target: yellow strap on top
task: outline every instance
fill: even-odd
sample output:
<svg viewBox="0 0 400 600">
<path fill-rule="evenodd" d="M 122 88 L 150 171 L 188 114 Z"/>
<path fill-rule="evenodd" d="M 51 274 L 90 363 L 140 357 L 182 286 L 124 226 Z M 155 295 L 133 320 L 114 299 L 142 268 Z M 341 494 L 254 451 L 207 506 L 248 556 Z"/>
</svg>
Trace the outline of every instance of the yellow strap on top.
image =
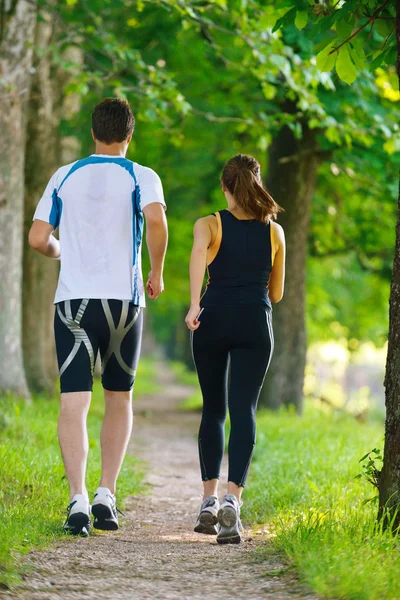
<svg viewBox="0 0 400 600">
<path fill-rule="evenodd" d="M 222 226 L 221 217 L 218 211 L 215 216 L 217 220 L 217 233 L 214 241 L 212 245 L 208 248 L 207 253 L 207 265 L 210 265 L 216 257 L 220 248 L 221 243 L 222 239 Z"/>
<path fill-rule="evenodd" d="M 270 229 L 271 249 L 271 264 L 273 267 L 275 257 L 277 250 L 276 236 L 275 229 L 275 224 L 271 219 L 270 224 Z"/>
</svg>

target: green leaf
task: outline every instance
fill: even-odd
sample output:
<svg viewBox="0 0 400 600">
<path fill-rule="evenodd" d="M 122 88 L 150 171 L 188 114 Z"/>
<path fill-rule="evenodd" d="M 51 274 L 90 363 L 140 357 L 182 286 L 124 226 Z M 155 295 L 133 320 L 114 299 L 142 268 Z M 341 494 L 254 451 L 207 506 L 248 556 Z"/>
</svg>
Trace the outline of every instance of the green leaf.
<svg viewBox="0 0 400 600">
<path fill-rule="evenodd" d="M 349 22 L 342 18 L 337 22 L 336 27 L 336 31 L 339 38 L 342 41 L 346 40 L 351 35 L 353 28 L 353 24 L 351 21 Z"/>
<path fill-rule="evenodd" d="M 369 67 L 371 72 L 372 71 L 373 71 L 379 67 L 382 63 L 384 59 L 386 52 L 387 51 L 379 51 L 374 54 L 373 59 Z"/>
<path fill-rule="evenodd" d="M 386 141 L 383 146 L 384 150 L 390 155 L 396 152 L 400 152 L 400 139 L 398 138 L 391 138 Z"/>
<path fill-rule="evenodd" d="M 314 46 L 313 51 L 314 53 L 318 53 L 322 51 L 326 46 L 332 42 L 332 39 L 328 37 L 329 38 L 324 38 L 324 39 Z"/>
<path fill-rule="evenodd" d="M 365 461 L 364 460 L 368 457 L 369 457 L 370 452 L 369 452 L 366 454 L 361 458 L 360 458 L 359 462 Z"/>
<path fill-rule="evenodd" d="M 334 68 L 337 57 L 337 52 L 330 54 L 334 47 L 332 42 L 327 46 L 317 55 L 316 60 L 317 67 L 320 71 L 325 72 L 330 71 Z"/>
<path fill-rule="evenodd" d="M 385 64 L 389 65 L 390 66 L 395 66 L 397 62 L 397 53 L 398 55 L 397 49 L 395 41 L 394 43 L 390 45 L 387 49 L 385 53 L 384 60 Z"/>
<path fill-rule="evenodd" d="M 295 7 L 286 12 L 280 19 L 279 18 L 272 30 L 272 34 L 273 33 L 279 29 L 284 23 L 289 23 L 293 18 L 296 11 Z"/>
<path fill-rule="evenodd" d="M 349 51 L 352 59 L 357 68 L 361 71 L 364 69 L 365 65 L 365 56 L 363 50 L 361 53 L 356 49 L 349 46 Z"/>
<path fill-rule="evenodd" d="M 347 45 L 345 45 L 341 48 L 340 48 L 336 62 L 336 71 L 340 79 L 346 83 L 350 85 L 354 82 L 357 76 L 357 69 L 352 60 Z"/>
<path fill-rule="evenodd" d="M 297 11 L 294 23 L 297 28 L 297 29 L 301 30 L 307 25 L 308 21 L 308 15 L 307 11 Z"/>
<path fill-rule="evenodd" d="M 343 3 L 343 6 L 341 6 L 340 11 L 342 14 L 348 14 L 356 9 L 359 2 L 358 0 L 345 0 L 347 1 Z M 375 0 L 374 0 L 374 4 L 375 4 Z M 338 12 L 340 12 L 339 11 L 335 11 Z"/>
<path fill-rule="evenodd" d="M 276 86 L 273 86 L 273 85 L 266 82 L 263 82 L 261 85 L 263 93 L 266 99 L 273 99 L 276 95 L 277 91 Z"/>
<path fill-rule="evenodd" d="M 375 23 L 375 28 L 378 33 L 384 38 L 385 38 L 390 35 L 393 31 L 393 23 L 390 21 L 384 19 L 380 19 L 378 18 Z"/>
<path fill-rule="evenodd" d="M 314 29 L 315 36 L 324 33 L 329 29 L 331 28 L 335 21 L 335 13 L 334 11 L 331 15 L 321 18 L 319 22 L 317 24 Z"/>
</svg>

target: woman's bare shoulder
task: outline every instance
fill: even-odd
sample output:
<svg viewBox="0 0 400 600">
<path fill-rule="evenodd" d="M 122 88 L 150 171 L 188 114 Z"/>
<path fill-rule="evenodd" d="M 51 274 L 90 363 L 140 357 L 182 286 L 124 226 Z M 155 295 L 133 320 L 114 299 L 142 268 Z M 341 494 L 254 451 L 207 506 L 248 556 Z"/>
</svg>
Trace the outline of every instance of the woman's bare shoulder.
<svg viewBox="0 0 400 600">
<path fill-rule="evenodd" d="M 279 223 L 275 223 L 277 222 L 271 220 L 271 227 L 273 227 L 275 235 L 275 236 L 279 241 L 283 243 L 285 242 L 285 238 L 284 231 L 282 227 Z"/>
</svg>

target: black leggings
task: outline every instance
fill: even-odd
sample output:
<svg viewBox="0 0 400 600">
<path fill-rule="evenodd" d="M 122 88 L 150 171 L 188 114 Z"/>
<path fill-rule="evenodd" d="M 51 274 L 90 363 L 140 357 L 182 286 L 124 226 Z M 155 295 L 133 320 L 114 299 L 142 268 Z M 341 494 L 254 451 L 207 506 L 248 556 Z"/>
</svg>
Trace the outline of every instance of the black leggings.
<svg viewBox="0 0 400 600">
<path fill-rule="evenodd" d="M 220 306 L 222 307 L 205 307 L 199 318 L 201 322 L 200 327 L 192 335 L 193 356 L 203 396 L 203 409 L 198 441 L 201 471 L 203 481 L 219 478 L 224 449 L 224 427 L 228 403 L 231 425 L 228 451 L 229 461 L 228 481 L 244 487 L 247 476 L 255 444 L 256 427 L 255 416 L 259 395 L 273 351 L 273 337 L 271 311 L 265 307 L 256 305 Z M 229 391 L 227 390 L 229 363 L 230 362 Z"/>
</svg>

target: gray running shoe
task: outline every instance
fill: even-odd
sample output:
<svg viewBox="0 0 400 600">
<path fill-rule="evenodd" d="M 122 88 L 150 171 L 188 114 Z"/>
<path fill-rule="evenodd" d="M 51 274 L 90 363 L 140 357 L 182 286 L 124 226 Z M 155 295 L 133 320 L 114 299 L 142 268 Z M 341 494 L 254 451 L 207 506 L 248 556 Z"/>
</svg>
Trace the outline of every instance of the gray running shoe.
<svg viewBox="0 0 400 600">
<path fill-rule="evenodd" d="M 194 531 L 198 533 L 206 534 L 211 535 L 216 535 L 218 532 L 218 526 L 217 528 L 218 518 L 217 518 L 219 507 L 219 502 L 217 496 L 209 496 L 204 499 L 201 505 L 200 511 L 195 525 Z"/>
<path fill-rule="evenodd" d="M 91 507 L 85 495 L 81 494 L 75 494 L 67 508 L 68 516 L 63 528 L 65 532 L 70 533 L 73 535 L 81 535 L 85 537 L 89 535 L 90 525 L 90 513 Z"/>
<path fill-rule="evenodd" d="M 233 494 L 227 494 L 222 501 L 218 514 L 218 520 L 220 527 L 217 537 L 217 542 L 220 544 L 239 544 L 241 541 L 241 532 L 243 529 L 240 518 L 240 508 L 241 504 Z"/>
<path fill-rule="evenodd" d="M 113 531 L 118 530 L 119 526 L 117 512 L 115 496 L 111 493 L 109 489 L 104 487 L 99 487 L 95 493 L 92 508 L 92 512 L 94 516 L 94 521 L 93 526 L 97 529 L 109 531 Z"/>
</svg>

